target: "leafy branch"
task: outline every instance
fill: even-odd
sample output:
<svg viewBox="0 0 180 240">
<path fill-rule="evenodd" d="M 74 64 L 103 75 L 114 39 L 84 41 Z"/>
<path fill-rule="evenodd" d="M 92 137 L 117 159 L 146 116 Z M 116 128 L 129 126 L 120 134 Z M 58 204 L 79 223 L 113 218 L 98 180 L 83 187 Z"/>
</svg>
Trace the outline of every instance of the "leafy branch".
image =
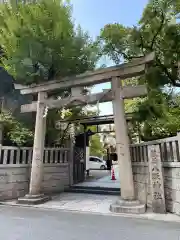
<svg viewBox="0 0 180 240">
<path fill-rule="evenodd" d="M 0 114 L 0 121 L 8 130 L 8 136 L 12 142 L 13 142 L 19 146 L 21 146 L 25 144 L 27 142 L 32 142 L 33 140 L 33 132 L 31 131 L 22 124 L 16 120 L 13 116 L 11 112 L 6 111 L 2 111 Z"/>
</svg>

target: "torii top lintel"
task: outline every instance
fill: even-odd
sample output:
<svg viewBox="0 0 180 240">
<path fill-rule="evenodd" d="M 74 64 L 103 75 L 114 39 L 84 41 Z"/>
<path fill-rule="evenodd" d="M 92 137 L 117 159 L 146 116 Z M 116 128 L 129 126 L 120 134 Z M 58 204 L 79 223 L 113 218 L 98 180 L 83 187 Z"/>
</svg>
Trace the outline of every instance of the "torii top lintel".
<svg viewBox="0 0 180 240">
<path fill-rule="evenodd" d="M 144 74 L 145 70 L 147 64 L 149 64 L 153 62 L 155 56 L 154 52 L 153 52 L 145 56 L 137 58 L 132 60 L 131 62 L 122 64 L 117 66 L 110 67 L 93 71 L 70 77 L 66 77 L 60 80 L 55 80 L 43 83 L 36 85 L 24 86 L 21 88 L 17 87 L 21 90 L 21 94 L 35 94 L 39 92 L 48 92 L 52 91 L 56 89 L 62 89 L 74 87 L 84 86 L 88 86 L 106 82 L 108 82 L 114 77 L 120 77 L 120 79 L 125 79 L 137 76 Z"/>
</svg>

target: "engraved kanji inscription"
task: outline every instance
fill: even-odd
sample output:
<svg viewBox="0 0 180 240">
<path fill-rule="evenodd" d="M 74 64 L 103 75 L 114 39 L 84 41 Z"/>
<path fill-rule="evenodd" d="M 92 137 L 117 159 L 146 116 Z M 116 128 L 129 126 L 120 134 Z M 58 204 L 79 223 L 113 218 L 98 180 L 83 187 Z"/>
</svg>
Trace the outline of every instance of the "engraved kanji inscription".
<svg viewBox="0 0 180 240">
<path fill-rule="evenodd" d="M 152 208 L 153 208 L 155 212 L 162 213 L 166 212 L 165 202 L 164 191 L 164 187 L 162 174 L 161 157 L 160 152 L 160 148 L 158 145 L 148 146 L 149 165 L 150 178 L 151 182 L 152 198 Z"/>
<path fill-rule="evenodd" d="M 159 192 L 154 192 L 153 195 L 154 199 L 157 200 L 162 200 L 162 194 Z"/>
</svg>

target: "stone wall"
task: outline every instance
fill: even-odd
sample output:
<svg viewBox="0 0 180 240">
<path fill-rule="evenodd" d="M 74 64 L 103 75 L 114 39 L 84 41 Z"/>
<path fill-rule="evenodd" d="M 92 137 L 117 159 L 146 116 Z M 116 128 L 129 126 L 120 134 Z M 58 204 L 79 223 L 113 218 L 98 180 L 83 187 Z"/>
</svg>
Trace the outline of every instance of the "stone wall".
<svg viewBox="0 0 180 240">
<path fill-rule="evenodd" d="M 0 147 L 0 201 L 6 200 L 13 199 L 23 196 L 28 193 L 30 177 L 31 164 L 32 148 L 24 148 L 8 147 L 2 146 L 4 147 Z M 51 194 L 62 191 L 70 185 L 69 156 L 70 149 L 57 149 L 49 148 L 45 149 L 44 156 L 44 177 L 42 185 L 42 192 L 46 193 Z"/>
<path fill-rule="evenodd" d="M 160 153 L 162 165 L 163 180 L 165 201 L 167 211 L 180 215 L 180 154 L 179 150 L 180 142 L 180 134 L 178 133 L 176 137 L 175 137 L 137 144 L 133 144 L 130 148 L 131 154 L 133 175 L 134 179 L 135 188 L 135 192 L 137 199 L 146 204 L 150 207 L 152 206 L 152 187 L 150 183 L 150 173 L 148 151 L 148 147 L 154 145 L 158 145 L 160 149 Z"/>
<path fill-rule="evenodd" d="M 179 162 L 176 162 L 172 163 L 163 163 L 164 175 L 164 188 L 165 194 L 166 208 L 168 212 L 175 213 L 179 215 L 180 215 L 180 164 Z"/>
<path fill-rule="evenodd" d="M 28 191 L 29 181 L 30 173 L 30 169 L 28 165 L 22 165 L 16 164 L 18 165 L 4 165 L 0 166 L 0 200 L 6 200 L 10 199 L 17 198 L 20 196 L 24 196 Z"/>
<path fill-rule="evenodd" d="M 148 205 L 147 206 L 151 207 L 152 203 L 151 196 L 151 189 L 149 176 L 149 172 L 148 163 L 133 163 L 132 166 L 134 182 L 136 199 L 141 200 L 139 201 L 143 203 Z"/>
<path fill-rule="evenodd" d="M 44 172 L 43 187 L 42 189 L 44 193 L 54 193 L 63 191 L 64 189 L 69 187 L 70 183 L 69 168 L 69 164 L 53 164 L 49 165 L 45 165 L 44 168 Z"/>
<path fill-rule="evenodd" d="M 19 165 L 12 165 L 0 166 L 0 201 L 5 200 L 19 198 L 17 197 L 24 196 L 27 192 L 28 194 L 30 175 L 30 167 L 31 166 L 27 165 L 17 164 Z M 42 185 L 42 191 L 46 193 L 51 194 L 58 192 L 62 192 L 65 188 L 69 186 L 69 168 L 68 164 L 51 164 L 47 165 L 48 164 L 44 165 L 44 177 Z"/>
</svg>

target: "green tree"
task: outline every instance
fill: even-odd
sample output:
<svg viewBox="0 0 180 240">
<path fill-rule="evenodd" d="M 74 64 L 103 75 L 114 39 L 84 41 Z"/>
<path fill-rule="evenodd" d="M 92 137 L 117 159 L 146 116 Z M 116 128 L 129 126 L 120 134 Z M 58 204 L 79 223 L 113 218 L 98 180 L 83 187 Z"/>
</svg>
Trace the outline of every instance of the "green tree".
<svg viewBox="0 0 180 240">
<path fill-rule="evenodd" d="M 102 157 L 104 154 L 104 150 L 103 145 L 101 141 L 100 137 L 97 133 L 95 136 L 94 134 L 91 138 L 90 143 L 90 154 L 91 156 L 95 156 Z"/>
<path fill-rule="evenodd" d="M 178 93 L 171 92 L 165 93 L 159 92 L 158 96 L 156 91 L 153 97 L 153 92 L 152 90 L 150 98 L 145 98 L 140 100 L 136 99 L 132 100 L 128 100 L 129 102 L 125 104 L 126 109 L 127 113 L 129 109 L 135 111 L 134 116 L 132 121 L 132 125 L 129 130 L 132 137 L 134 141 L 137 141 L 137 137 L 139 134 L 140 140 L 145 141 L 174 136 L 180 129 L 180 123 L 179 118 L 180 114 L 179 105 L 180 97 Z"/>
<path fill-rule="evenodd" d="M 10 4 L 0 4 L 0 46 L 2 47 L 1 64 L 14 78 L 16 82 L 26 85 L 44 82 L 54 79 L 60 79 L 66 76 L 78 74 L 95 68 L 96 62 L 98 59 L 98 46 L 90 38 L 87 32 L 83 31 L 79 25 L 76 29 L 72 19 L 72 7 L 69 1 L 57 0 L 50 1 L 48 0 L 40 0 L 40 1 L 24 4 L 20 2 L 16 5 Z M 55 128 L 55 121 L 60 119 L 60 111 L 53 110 L 48 113 L 47 130 L 47 136 L 49 144 L 58 137 L 58 132 Z M 69 93 L 68 89 L 61 91 L 53 92 L 54 97 L 61 96 L 67 96 Z M 74 115 L 74 117 L 81 114 L 81 108 L 78 108 L 71 111 Z"/>
<path fill-rule="evenodd" d="M 103 143 L 102 143 L 100 134 L 96 133 L 98 134 L 96 134 L 92 136 L 91 135 L 90 142 L 90 154 L 91 156 L 95 156 L 102 157 L 104 154 L 105 153 Z M 92 126 L 87 129 L 89 129 L 93 132 L 97 131 L 96 130 L 96 127 Z"/>
<path fill-rule="evenodd" d="M 169 83 L 174 86 L 180 86 L 177 66 L 180 56 L 180 26 L 177 20 L 179 19 L 179 9 L 180 1 L 162 0 L 150 0 L 146 7 L 138 24 L 132 28 L 126 27 L 121 24 L 107 24 L 101 31 L 99 40 L 102 42 L 103 53 L 108 55 L 113 60 L 117 63 L 121 62 L 123 60 L 129 60 L 134 57 L 141 56 L 153 51 L 155 52 L 156 58 L 153 66 L 148 73 L 145 80 L 149 80 L 149 84 L 162 85 Z"/>
<path fill-rule="evenodd" d="M 33 132 L 27 128 L 24 124 L 16 120 L 13 116 L 11 112 L 6 111 L 2 111 L 0 115 L 0 123 L 3 124 L 5 136 L 4 135 L 5 140 L 8 139 L 14 143 L 16 145 L 20 146 L 25 144 L 28 145 L 32 146 L 33 138 Z"/>
<path fill-rule="evenodd" d="M 130 102 L 126 103 L 126 107 L 133 109 L 137 111 L 135 123 L 135 131 L 140 131 L 142 140 L 147 140 L 172 135 L 180 128 L 178 126 L 174 121 L 179 118 L 178 111 L 173 109 L 165 99 L 170 96 L 163 93 L 164 88 L 167 84 L 173 86 L 179 87 L 180 85 L 178 67 L 180 55 L 180 25 L 178 22 L 179 19 L 180 1 L 162 0 L 150 0 L 144 10 L 141 19 L 134 28 L 126 27 L 119 23 L 115 24 L 107 24 L 101 31 L 99 39 L 102 49 L 103 54 L 108 55 L 117 65 L 122 61 L 127 61 L 135 57 L 142 56 L 153 51 L 155 52 L 155 60 L 153 65 L 151 66 L 143 77 L 138 78 L 139 82 L 148 82 L 148 96 L 141 100 L 137 99 Z M 137 122 L 141 123 L 141 126 L 137 126 Z M 174 125 L 173 131 L 171 130 Z"/>
<path fill-rule="evenodd" d="M 95 66 L 97 58 L 97 48 L 91 40 L 88 34 L 81 29 L 81 27 L 75 28 L 71 15 L 72 9 L 69 1 L 55 0 L 51 1 L 47 0 L 43 0 L 36 3 L 25 4 L 19 3 L 16 8 L 11 5 L 7 4 L 0 5 L 0 19 L 1 23 L 0 38 L 0 44 L 2 47 L 4 53 L 4 57 L 2 59 L 2 66 L 19 82 L 25 84 L 39 83 L 54 79 L 59 79 L 63 77 L 80 73 L 93 69 Z"/>
</svg>

